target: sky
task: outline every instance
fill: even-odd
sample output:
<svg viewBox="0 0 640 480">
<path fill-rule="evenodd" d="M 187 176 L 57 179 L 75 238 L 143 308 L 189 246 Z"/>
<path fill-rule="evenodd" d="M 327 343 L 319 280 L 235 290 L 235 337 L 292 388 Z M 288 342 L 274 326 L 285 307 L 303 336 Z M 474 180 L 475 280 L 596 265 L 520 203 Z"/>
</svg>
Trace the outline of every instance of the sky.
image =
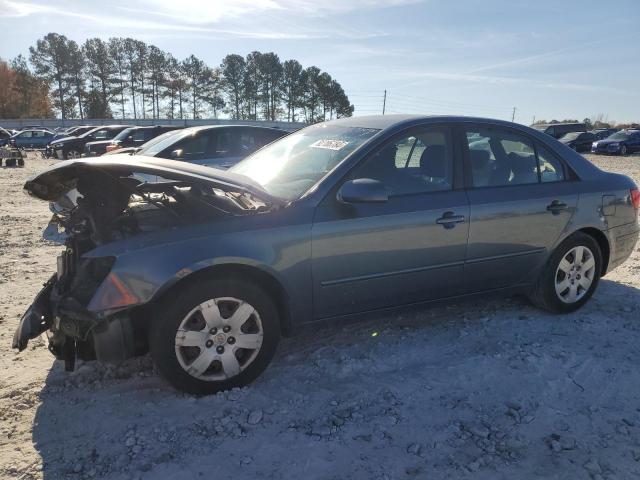
<svg viewBox="0 0 640 480">
<path fill-rule="evenodd" d="M 458 114 L 510 119 L 515 111 L 516 122 L 528 124 L 535 120 L 598 117 L 619 122 L 640 121 L 640 0 L 224 0 L 0 0 L 0 58 L 9 59 L 25 53 L 35 41 L 53 30 L 80 43 L 91 37 L 131 36 L 155 45 L 181 59 L 193 53 L 211 66 L 218 65 L 225 54 L 274 51 L 283 61 L 294 57 L 306 67 L 316 65 L 341 83 L 355 107 L 355 116 L 382 113 L 385 89 L 387 113 Z"/>
</svg>

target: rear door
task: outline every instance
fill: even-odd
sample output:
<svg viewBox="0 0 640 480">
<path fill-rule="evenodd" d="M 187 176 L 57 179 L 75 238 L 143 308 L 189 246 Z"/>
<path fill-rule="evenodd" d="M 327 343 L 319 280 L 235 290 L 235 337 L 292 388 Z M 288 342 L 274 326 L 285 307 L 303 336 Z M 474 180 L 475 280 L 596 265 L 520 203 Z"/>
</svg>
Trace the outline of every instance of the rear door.
<svg viewBox="0 0 640 480">
<path fill-rule="evenodd" d="M 461 163 L 454 160 L 462 158 L 454 152 L 451 132 L 448 127 L 420 127 L 399 135 L 371 155 L 337 186 L 350 179 L 368 178 L 380 181 L 387 187 L 389 198 L 385 203 L 343 204 L 336 199 L 335 193 L 330 194 L 317 208 L 312 230 L 312 261 L 315 317 L 320 318 L 365 311 L 461 294 L 464 284 L 463 270 L 469 223 L 469 206 L 462 184 Z"/>
<path fill-rule="evenodd" d="M 568 173 L 562 161 L 540 143 L 517 131 L 505 127 L 484 125 L 465 126 L 465 135 L 469 140 L 466 145 L 466 181 L 471 213 L 469 240 L 465 270 L 469 291 L 476 292 L 531 282 L 533 272 L 556 241 L 568 223 L 576 207 L 578 197 L 568 179 Z"/>
</svg>

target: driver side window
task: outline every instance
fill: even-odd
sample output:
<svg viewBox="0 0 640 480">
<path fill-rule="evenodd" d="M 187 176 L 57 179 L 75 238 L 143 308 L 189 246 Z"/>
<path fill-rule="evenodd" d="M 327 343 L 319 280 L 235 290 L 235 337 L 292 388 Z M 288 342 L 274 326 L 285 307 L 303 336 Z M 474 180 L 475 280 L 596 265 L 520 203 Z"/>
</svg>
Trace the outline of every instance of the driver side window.
<svg viewBox="0 0 640 480">
<path fill-rule="evenodd" d="M 451 136 L 447 128 L 434 127 L 415 129 L 397 139 L 391 141 L 382 147 L 355 170 L 351 178 L 368 178 L 378 180 L 386 186 L 390 196 L 406 195 L 451 190 L 453 185 L 453 160 Z"/>
</svg>

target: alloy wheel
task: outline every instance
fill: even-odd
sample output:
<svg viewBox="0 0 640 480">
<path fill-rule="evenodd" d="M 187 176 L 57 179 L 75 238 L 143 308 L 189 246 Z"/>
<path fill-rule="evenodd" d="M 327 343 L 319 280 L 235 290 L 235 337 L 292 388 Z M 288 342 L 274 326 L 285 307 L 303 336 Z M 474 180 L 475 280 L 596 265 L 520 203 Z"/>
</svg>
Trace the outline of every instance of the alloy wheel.
<svg viewBox="0 0 640 480">
<path fill-rule="evenodd" d="M 576 246 L 568 251 L 560 262 L 557 268 L 555 278 L 555 290 L 558 297 L 563 303 L 574 303 L 580 300 L 589 290 L 594 280 L 596 267 L 595 258 L 592 251 L 588 247 L 582 246 Z"/>
<path fill-rule="evenodd" d="M 67 154 L 67 158 L 70 159 L 77 159 L 81 157 L 81 155 L 79 151 L 75 150 L 70 150 Z"/>
<path fill-rule="evenodd" d="M 180 366 L 193 377 L 206 381 L 218 381 L 235 377 L 248 367 L 255 359 L 259 352 L 263 341 L 263 328 L 259 313 L 253 306 L 242 300 L 231 297 L 220 297 L 203 302 L 188 313 L 181 322 L 175 337 L 175 353 Z"/>
</svg>

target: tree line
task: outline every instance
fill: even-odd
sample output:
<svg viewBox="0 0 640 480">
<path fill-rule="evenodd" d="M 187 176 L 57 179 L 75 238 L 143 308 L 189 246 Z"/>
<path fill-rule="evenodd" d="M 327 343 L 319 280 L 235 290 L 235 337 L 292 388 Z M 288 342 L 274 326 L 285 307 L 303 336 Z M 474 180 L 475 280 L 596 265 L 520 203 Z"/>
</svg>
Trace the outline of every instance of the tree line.
<svg viewBox="0 0 640 480">
<path fill-rule="evenodd" d="M 0 118 L 48 118 L 54 115 L 48 93 L 48 86 L 44 81 L 34 76 L 23 57 L 19 57 L 10 62 L 0 60 Z"/>
<path fill-rule="evenodd" d="M 640 124 L 634 122 L 628 123 L 618 123 L 612 120 L 606 120 L 604 114 L 599 114 L 591 118 L 586 118 L 581 122 L 576 119 L 570 119 L 558 120 L 552 119 L 551 121 L 541 120 L 536 121 L 533 125 L 544 124 L 573 123 L 584 123 L 587 130 L 615 128 L 624 129 L 636 129 L 640 128 Z"/>
<path fill-rule="evenodd" d="M 89 39 L 81 45 L 63 35 L 50 32 L 29 49 L 28 63 L 33 67 L 28 69 L 27 60 L 21 54 L 10 63 L 21 67 L 50 99 L 49 113 L 53 110 L 64 119 L 77 118 L 169 118 L 173 119 L 218 117 L 222 113 L 234 119 L 251 120 L 278 120 L 315 122 L 352 115 L 354 108 L 340 84 L 327 73 L 314 66 L 305 68 L 296 60 L 281 61 L 276 53 L 254 51 L 244 57 L 236 54 L 227 55 L 218 66 L 210 67 L 202 60 L 193 55 L 181 60 L 153 45 L 131 38 Z M 24 88 L 21 81 L 16 81 L 16 88 Z M 0 116 L 6 117 L 4 111 L 0 110 Z"/>
</svg>

